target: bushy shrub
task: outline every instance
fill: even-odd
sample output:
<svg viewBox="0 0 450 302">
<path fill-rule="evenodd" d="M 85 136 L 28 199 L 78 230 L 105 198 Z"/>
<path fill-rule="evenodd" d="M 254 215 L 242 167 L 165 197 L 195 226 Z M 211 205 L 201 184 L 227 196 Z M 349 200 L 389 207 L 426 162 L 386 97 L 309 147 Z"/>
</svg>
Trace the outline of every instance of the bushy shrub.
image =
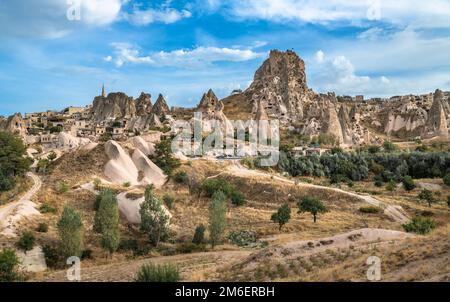
<svg viewBox="0 0 450 302">
<path fill-rule="evenodd" d="M 164 204 L 166 205 L 168 209 L 172 209 L 174 205 L 175 201 L 175 198 L 169 194 L 167 193 L 165 193 L 163 197 Z"/>
<path fill-rule="evenodd" d="M 228 197 L 230 197 L 232 192 L 236 191 L 235 190 L 234 186 L 227 181 L 222 179 L 206 179 L 202 184 L 202 191 L 205 192 L 206 196 L 208 197 L 212 197 L 216 192 L 220 191 L 226 195 Z"/>
<path fill-rule="evenodd" d="M 6 191 L 10 190 L 14 188 L 16 183 L 15 184 L 15 180 L 12 178 L 7 178 L 0 174 L 0 191 Z"/>
<path fill-rule="evenodd" d="M 431 207 L 431 204 L 435 202 L 434 195 L 433 197 L 433 192 L 429 190 L 425 189 L 424 189 L 419 193 L 418 197 L 420 200 L 425 202 L 428 203 L 429 207 Z"/>
<path fill-rule="evenodd" d="M 45 233 L 48 232 L 48 225 L 45 223 L 40 223 L 36 229 L 37 232 Z"/>
<path fill-rule="evenodd" d="M 399 149 L 398 148 L 394 143 L 393 143 L 389 141 L 385 141 L 383 144 L 383 148 L 385 152 L 393 152 Z"/>
<path fill-rule="evenodd" d="M 43 203 L 39 209 L 39 211 L 43 214 L 49 213 L 53 214 L 57 213 L 57 209 L 54 207 L 53 207 L 46 203 L 44 203 L 44 205 Z"/>
<path fill-rule="evenodd" d="M 402 181 L 403 186 L 405 190 L 409 191 L 413 190 L 416 186 L 413 180 L 410 176 L 405 176 Z"/>
<path fill-rule="evenodd" d="M 147 265 L 143 265 L 138 272 L 135 278 L 135 282 L 177 282 L 181 280 L 180 275 L 178 268 L 170 264 L 157 265 L 153 264 L 149 264 Z"/>
<path fill-rule="evenodd" d="M 253 231 L 250 231 L 242 230 L 240 231 L 235 231 L 230 233 L 228 239 L 229 239 L 231 243 L 240 246 L 248 246 L 256 243 L 257 239 L 257 233 Z"/>
<path fill-rule="evenodd" d="M 373 206 L 362 206 L 364 207 L 360 207 L 359 210 L 361 213 L 374 214 L 379 213 L 381 212 L 381 208 Z"/>
<path fill-rule="evenodd" d="M 450 186 L 450 173 L 448 173 L 443 177 L 443 181 L 445 185 Z"/>
<path fill-rule="evenodd" d="M 24 251 L 29 251 L 33 249 L 36 240 L 34 234 L 31 232 L 27 231 L 22 234 L 18 242 L 17 241 L 17 246 Z"/>
<path fill-rule="evenodd" d="M 406 232 L 411 232 L 420 234 L 424 235 L 427 234 L 432 231 L 436 227 L 436 223 L 433 219 L 429 218 L 421 217 L 414 217 L 409 223 L 403 224 L 403 227 Z"/>
<path fill-rule="evenodd" d="M 255 164 L 253 159 L 250 157 L 245 157 L 241 160 L 241 164 L 251 169 L 254 169 L 255 168 Z"/>
<path fill-rule="evenodd" d="M 131 186 L 131 183 L 129 182 L 124 182 L 123 185 L 123 187 L 127 188 Z"/>
<path fill-rule="evenodd" d="M 18 281 L 20 280 L 20 276 L 17 271 L 17 268 L 20 262 L 14 250 L 10 249 L 5 249 L 1 251 L 0 252 L 0 282 L 11 282 Z"/>
<path fill-rule="evenodd" d="M 47 266 L 51 268 L 55 268 L 59 267 L 62 263 L 62 258 L 59 252 L 55 247 L 48 245 L 44 245 L 43 247 L 43 251 L 45 259 Z"/>
<path fill-rule="evenodd" d="M 391 180 L 391 182 L 390 180 L 386 186 L 386 190 L 392 192 L 394 192 L 396 190 L 397 186 L 398 185 L 394 182 L 396 181 Z"/>
<path fill-rule="evenodd" d="M 231 198 L 232 204 L 236 205 L 237 206 L 241 206 L 245 204 L 246 202 L 246 200 L 244 194 L 239 191 L 233 191 L 231 194 Z"/>
<path fill-rule="evenodd" d="M 90 259 L 92 259 L 92 255 L 93 251 L 90 249 L 86 249 L 84 250 L 83 251 L 81 256 L 81 260 Z"/>
<path fill-rule="evenodd" d="M 118 249 L 122 251 L 135 251 L 137 250 L 139 245 L 137 240 L 133 239 L 125 239 L 127 240 L 122 240 L 119 245 L 119 247 Z"/>
<path fill-rule="evenodd" d="M 189 178 L 186 172 L 184 171 L 178 171 L 174 176 L 174 181 L 179 184 L 188 184 L 189 182 Z"/>
<path fill-rule="evenodd" d="M 69 187 L 67 183 L 63 181 L 59 183 L 58 189 L 58 193 L 62 194 L 67 192 L 69 191 Z"/>
<path fill-rule="evenodd" d="M 206 228 L 203 224 L 201 224 L 196 227 L 192 242 L 193 243 L 197 245 L 204 243 L 204 235 Z"/>
<path fill-rule="evenodd" d="M 384 184 L 382 180 L 376 179 L 374 183 L 375 186 L 378 187 L 382 187 Z"/>
</svg>

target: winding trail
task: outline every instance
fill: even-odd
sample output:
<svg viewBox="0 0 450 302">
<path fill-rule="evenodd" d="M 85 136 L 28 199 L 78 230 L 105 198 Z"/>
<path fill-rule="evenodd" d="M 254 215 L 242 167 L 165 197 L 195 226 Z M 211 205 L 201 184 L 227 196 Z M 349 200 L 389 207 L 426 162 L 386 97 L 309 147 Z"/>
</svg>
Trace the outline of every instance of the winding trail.
<svg viewBox="0 0 450 302">
<path fill-rule="evenodd" d="M 15 223 L 19 221 L 23 218 L 35 215 L 40 215 L 40 212 L 36 208 L 36 204 L 30 200 L 40 189 L 42 185 L 42 181 L 38 176 L 31 172 L 28 172 L 26 175 L 34 180 L 34 185 L 17 201 L 9 203 L 1 207 L 0 208 L 0 235 L 3 235 L 7 237 L 16 237 L 17 235 L 15 231 Z"/>
<path fill-rule="evenodd" d="M 358 199 L 371 205 L 379 207 L 384 209 L 384 214 L 388 216 L 397 222 L 402 223 L 406 223 L 410 220 L 403 211 L 401 207 L 397 206 L 389 205 L 369 195 L 362 195 L 351 192 L 345 191 L 341 189 L 317 185 L 305 183 L 297 183 L 293 181 L 280 176 L 273 175 L 268 173 L 255 170 L 251 170 L 246 168 L 236 161 L 233 165 L 228 166 L 226 171 L 218 174 L 212 177 L 213 178 L 218 176 L 223 173 L 231 173 L 238 176 L 245 176 L 266 177 L 271 177 L 276 180 L 298 186 L 313 188 L 332 191 L 354 197 Z"/>
</svg>

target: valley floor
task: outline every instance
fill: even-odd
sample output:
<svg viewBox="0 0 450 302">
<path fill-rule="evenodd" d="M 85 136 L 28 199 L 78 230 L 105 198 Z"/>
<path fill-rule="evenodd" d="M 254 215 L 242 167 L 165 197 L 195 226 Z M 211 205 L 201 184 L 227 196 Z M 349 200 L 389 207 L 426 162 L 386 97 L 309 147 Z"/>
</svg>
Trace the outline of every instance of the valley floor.
<svg viewBox="0 0 450 302">
<path fill-rule="evenodd" d="M 178 266 L 184 281 L 366 281 L 367 257 L 376 256 L 381 259 L 382 281 L 450 281 L 450 210 L 441 202 L 431 208 L 417 202 L 419 188 L 412 192 L 407 192 L 400 188 L 393 194 L 368 182 L 355 182 L 354 187 L 333 187 L 322 184 L 316 179 L 306 182 L 265 171 L 250 170 L 236 162 L 224 163 L 200 160 L 184 164 L 181 168 L 189 174 L 196 173 L 203 178 L 218 178 L 226 180 L 237 186 L 247 198 L 247 204 L 240 207 L 230 206 L 227 214 L 228 232 L 246 230 L 258 233 L 258 244 L 253 247 L 240 247 L 233 245 L 221 245 L 212 250 L 208 247 L 198 251 L 193 250 L 183 251 L 183 245 L 191 240 L 196 226 L 200 223 L 207 224 L 207 216 L 210 199 L 202 196 L 191 195 L 185 186 L 170 181 L 161 189 L 155 191 L 160 196 L 167 192 L 176 197 L 175 207 L 171 210 L 173 238 L 145 256 L 135 256 L 129 252 L 119 252 L 108 258 L 99 245 L 99 237 L 92 232 L 95 192 L 89 184 L 101 169 L 102 164 L 89 165 L 89 157 L 83 158 L 84 164 L 91 168 L 91 173 L 87 173 L 86 166 L 76 166 L 73 156 L 69 155 L 59 161 L 57 166 L 49 175 L 42 175 L 42 183 L 36 175 L 30 173 L 35 185 L 18 201 L 0 207 L 1 227 L 0 243 L 12 245 L 15 239 L 8 239 L 16 229 L 34 229 L 38 223 L 44 222 L 49 225 L 49 231 L 36 238 L 40 246 L 57 243 L 56 221 L 64 205 L 70 205 L 80 212 L 85 226 L 85 244 L 92 252 L 92 258 L 82 262 L 82 281 L 132 281 L 141 265 L 149 263 L 170 263 Z M 431 235 L 424 236 L 405 233 L 401 225 L 412 217 L 427 211 L 437 221 L 438 227 Z M 310 214 L 296 214 L 296 200 L 302 196 L 316 196 L 325 202 L 330 211 L 319 216 L 318 222 L 314 223 Z M 54 207 L 57 212 L 32 215 L 21 220 L 14 220 L 18 205 L 33 203 L 36 208 L 44 204 Z M 292 218 L 280 233 L 276 224 L 270 221 L 271 214 L 283 203 L 291 204 Z M 49 269 L 45 272 L 31 273 L 30 281 L 66 281 L 66 270 Z M 121 233 L 123 239 L 136 239 L 142 244 L 146 244 L 147 238 L 135 227 L 125 222 L 122 217 Z M 439 180 L 420 180 L 421 185 L 432 188 L 444 198 L 449 194 L 449 189 Z M 114 186 L 117 191 L 138 196 L 142 196 L 143 188 L 128 188 Z M 380 213 L 366 214 L 359 212 L 360 207 L 370 205 L 383 209 Z M 70 170 L 70 175 L 65 180 L 70 189 L 66 192 L 59 192 L 58 187 L 62 176 Z M 98 162 L 98 157 L 94 152 L 92 160 Z"/>
</svg>

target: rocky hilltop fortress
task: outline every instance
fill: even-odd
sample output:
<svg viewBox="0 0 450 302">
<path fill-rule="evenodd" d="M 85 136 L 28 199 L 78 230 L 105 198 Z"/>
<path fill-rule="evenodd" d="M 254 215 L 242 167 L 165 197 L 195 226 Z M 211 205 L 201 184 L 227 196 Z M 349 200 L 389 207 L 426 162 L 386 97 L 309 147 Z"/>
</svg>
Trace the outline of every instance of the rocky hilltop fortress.
<svg viewBox="0 0 450 302">
<path fill-rule="evenodd" d="M 194 111 L 203 112 L 203 119 L 216 119 L 225 123 L 229 120 L 244 119 L 279 119 L 282 129 L 310 137 L 322 134 L 332 135 L 341 145 L 348 146 L 378 143 L 388 139 L 411 140 L 417 138 L 428 138 L 439 137 L 448 139 L 448 130 L 450 110 L 450 93 L 437 90 L 433 93 L 422 95 L 395 96 L 388 99 L 341 96 L 337 96 L 332 91 L 326 94 L 316 93 L 308 87 L 304 61 L 292 50 L 284 51 L 272 50 L 268 58 L 256 72 L 252 84 L 244 91 L 238 91 L 220 101 L 211 89 L 204 94 L 197 108 L 170 108 L 161 93 L 153 105 L 150 93 L 143 93 L 136 99 L 120 92 L 106 94 L 104 86 L 101 95 L 94 98 L 92 105 L 84 107 L 69 107 L 61 112 L 50 111 L 35 113 L 27 113 L 23 118 L 19 113 L 7 118 L 0 118 L 0 129 L 18 133 L 29 143 L 54 143 L 58 141 L 58 133 L 67 132 L 74 137 L 98 140 L 100 136 L 107 135 L 118 140 L 163 127 L 169 127 L 175 119 L 192 119 Z"/>
</svg>

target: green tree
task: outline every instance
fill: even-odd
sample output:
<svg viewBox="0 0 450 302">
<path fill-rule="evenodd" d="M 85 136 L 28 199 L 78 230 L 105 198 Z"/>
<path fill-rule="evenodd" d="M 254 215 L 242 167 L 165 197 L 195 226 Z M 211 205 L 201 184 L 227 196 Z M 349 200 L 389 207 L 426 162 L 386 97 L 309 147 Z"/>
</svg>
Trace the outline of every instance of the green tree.
<svg viewBox="0 0 450 302">
<path fill-rule="evenodd" d="M 201 224 L 196 227 L 194 235 L 192 242 L 193 243 L 197 245 L 202 244 L 204 241 L 204 234 L 206 229 L 204 225 L 202 224 Z"/>
<path fill-rule="evenodd" d="M 425 189 L 419 193 L 418 197 L 420 200 L 425 202 L 428 203 L 428 206 L 431 207 L 431 204 L 435 202 L 434 195 L 433 197 L 433 192 L 429 190 Z"/>
<path fill-rule="evenodd" d="M 312 214 L 314 222 L 316 222 L 316 220 L 317 214 L 322 213 L 326 213 L 328 210 L 324 204 L 323 203 L 323 202 L 316 198 L 312 197 L 303 197 L 298 203 L 298 209 L 299 207 L 298 213 L 308 212 Z"/>
<path fill-rule="evenodd" d="M 100 233 L 102 237 L 101 242 L 103 248 L 107 250 L 110 254 L 114 253 L 118 248 L 120 243 L 119 216 L 119 212 L 117 200 L 115 193 L 109 189 L 103 189 L 100 193 L 100 200 L 98 210 L 95 215 L 94 222 L 94 230 Z"/>
<path fill-rule="evenodd" d="M 73 256 L 81 257 L 83 249 L 83 226 L 82 221 L 80 216 L 73 208 L 66 206 L 63 211 L 62 215 L 57 225 L 60 239 L 60 246 L 62 255 L 67 258 Z"/>
<path fill-rule="evenodd" d="M 10 249 L 5 249 L 1 251 L 0 252 L 0 282 L 12 282 L 17 281 L 20 279 L 17 270 L 17 268 L 20 262 L 14 250 Z"/>
<path fill-rule="evenodd" d="M 226 216 L 227 208 L 226 199 L 226 195 L 221 191 L 216 191 L 212 197 L 212 200 L 209 209 L 209 230 L 210 242 L 213 248 L 221 242 L 223 234 L 225 230 L 227 225 Z"/>
<path fill-rule="evenodd" d="M 179 160 L 173 156 L 171 148 L 171 140 L 165 139 L 155 145 L 155 151 L 153 156 L 151 156 L 151 160 L 159 167 L 169 176 L 172 176 L 174 170 L 181 165 Z"/>
<path fill-rule="evenodd" d="M 15 186 L 15 182 L 14 178 L 17 176 L 23 176 L 30 166 L 32 162 L 31 158 L 26 157 L 26 147 L 23 143 L 21 139 L 17 136 L 8 132 L 0 131 L 0 191 L 10 190 Z"/>
<path fill-rule="evenodd" d="M 154 195 L 153 188 L 152 186 L 147 186 L 145 193 L 145 199 L 141 206 L 140 210 L 141 220 L 141 230 L 147 233 L 149 237 L 150 242 L 156 246 L 158 246 L 159 242 L 168 236 L 170 221 L 170 216 L 166 212 L 161 201 Z"/>
<path fill-rule="evenodd" d="M 282 227 L 290 220 L 291 216 L 291 209 L 290 209 L 288 204 L 286 203 L 285 203 L 271 216 L 271 220 L 274 222 L 279 224 L 279 229 L 281 232 Z"/>
</svg>

